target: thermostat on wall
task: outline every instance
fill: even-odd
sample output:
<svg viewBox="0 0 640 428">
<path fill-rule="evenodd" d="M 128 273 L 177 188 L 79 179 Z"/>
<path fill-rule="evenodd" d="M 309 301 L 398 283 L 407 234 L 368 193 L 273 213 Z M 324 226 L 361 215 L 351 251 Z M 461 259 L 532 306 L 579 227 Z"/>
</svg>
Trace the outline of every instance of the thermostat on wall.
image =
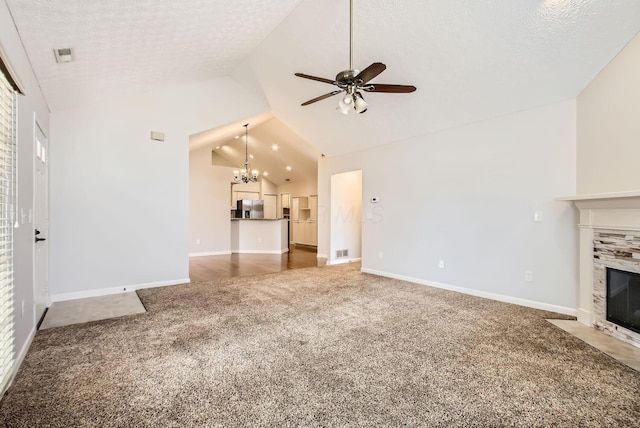
<svg viewBox="0 0 640 428">
<path fill-rule="evenodd" d="M 370 200 L 371 203 L 377 203 L 379 202 L 379 198 L 377 197 L 371 197 Z"/>
</svg>

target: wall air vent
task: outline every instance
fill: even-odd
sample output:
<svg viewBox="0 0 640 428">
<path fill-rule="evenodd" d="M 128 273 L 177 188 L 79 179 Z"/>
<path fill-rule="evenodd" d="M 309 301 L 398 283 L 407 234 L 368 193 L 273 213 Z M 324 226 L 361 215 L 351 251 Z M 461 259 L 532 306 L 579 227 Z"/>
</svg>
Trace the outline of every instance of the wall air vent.
<svg viewBox="0 0 640 428">
<path fill-rule="evenodd" d="M 336 250 L 336 258 L 348 257 L 348 249 L 344 249 L 342 250 Z"/>
<path fill-rule="evenodd" d="M 74 52 L 72 48 L 61 48 L 59 49 L 54 49 L 55 58 L 57 63 L 66 63 L 71 62 L 75 59 Z"/>
</svg>

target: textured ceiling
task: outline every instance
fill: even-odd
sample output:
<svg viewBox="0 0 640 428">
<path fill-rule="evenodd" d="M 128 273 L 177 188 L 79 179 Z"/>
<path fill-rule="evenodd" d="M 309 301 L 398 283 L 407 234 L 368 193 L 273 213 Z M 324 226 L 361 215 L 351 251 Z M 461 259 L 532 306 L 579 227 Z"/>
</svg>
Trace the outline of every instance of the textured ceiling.
<svg viewBox="0 0 640 428">
<path fill-rule="evenodd" d="M 349 152 L 478 121 L 575 97 L 640 30 L 640 0 L 354 0 L 354 67 L 362 69 L 377 60 L 385 63 L 388 69 L 373 81 L 379 83 L 410 84 L 417 86 L 417 92 L 410 94 L 365 94 L 370 106 L 365 114 L 344 116 L 335 111 L 338 100 L 336 96 L 305 107 L 299 106 L 302 102 L 331 91 L 334 86 L 294 77 L 296 71 L 331 79 L 349 65 L 348 0 L 304 0 L 294 11 L 232 75 L 242 83 L 264 93 L 275 115 L 327 155 Z"/>
<path fill-rule="evenodd" d="M 226 75 L 266 37 L 298 4 L 300 0 L 246 0 L 224 1 L 200 0 L 6 0 L 9 6 L 44 93 L 52 110 L 74 106 L 87 99 L 98 99 L 104 95 L 145 89 L 164 82 L 212 78 Z M 74 48 L 76 61 L 72 63 L 56 64 L 53 48 Z"/>
<path fill-rule="evenodd" d="M 230 75 L 259 96 L 265 96 L 274 115 L 305 140 L 327 155 L 359 150 L 575 97 L 640 30 L 640 0 L 354 0 L 354 66 L 361 69 L 378 60 L 389 68 L 373 82 L 416 85 L 418 90 L 411 94 L 366 94 L 370 107 L 366 114 L 344 116 L 335 111 L 336 97 L 303 108 L 300 103 L 330 91 L 333 86 L 294 77 L 295 71 L 330 78 L 348 67 L 348 0 L 176 0 L 7 0 L 40 83 L 53 111 L 103 96 L 145 89 L 163 83 Z M 77 60 L 69 64 L 55 64 L 52 48 L 74 47 Z"/>
</svg>

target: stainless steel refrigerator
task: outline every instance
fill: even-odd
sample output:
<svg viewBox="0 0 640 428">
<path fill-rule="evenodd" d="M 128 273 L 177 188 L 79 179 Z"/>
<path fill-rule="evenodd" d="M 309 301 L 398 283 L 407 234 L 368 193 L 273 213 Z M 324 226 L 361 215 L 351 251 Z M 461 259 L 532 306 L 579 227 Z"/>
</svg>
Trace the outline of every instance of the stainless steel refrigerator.
<svg viewBox="0 0 640 428">
<path fill-rule="evenodd" d="M 241 218 L 264 219 L 264 200 L 252 200 L 244 199 L 237 201 L 236 218 Z"/>
</svg>

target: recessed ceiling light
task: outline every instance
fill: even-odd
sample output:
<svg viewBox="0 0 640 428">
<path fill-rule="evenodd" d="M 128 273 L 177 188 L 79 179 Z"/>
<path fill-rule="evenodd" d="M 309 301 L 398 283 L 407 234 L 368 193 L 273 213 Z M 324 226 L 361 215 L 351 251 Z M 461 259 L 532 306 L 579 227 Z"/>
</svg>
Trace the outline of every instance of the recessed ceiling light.
<svg viewBox="0 0 640 428">
<path fill-rule="evenodd" d="M 270 174 L 266 171 L 264 171 L 263 174 L 265 177 L 269 175 Z"/>
<path fill-rule="evenodd" d="M 286 166 L 286 170 L 288 171 L 292 171 L 292 167 L 290 166 Z"/>
<path fill-rule="evenodd" d="M 238 135 L 237 135 L 233 138 L 238 139 L 241 137 Z"/>
<path fill-rule="evenodd" d="M 216 146 L 215 148 L 216 150 L 221 148 L 221 146 Z"/>
<path fill-rule="evenodd" d="M 277 151 L 279 148 L 278 144 L 273 144 L 271 147 L 273 151 Z"/>
<path fill-rule="evenodd" d="M 249 158 L 254 159 L 254 155 L 252 153 L 251 155 L 250 153 Z"/>
</svg>

